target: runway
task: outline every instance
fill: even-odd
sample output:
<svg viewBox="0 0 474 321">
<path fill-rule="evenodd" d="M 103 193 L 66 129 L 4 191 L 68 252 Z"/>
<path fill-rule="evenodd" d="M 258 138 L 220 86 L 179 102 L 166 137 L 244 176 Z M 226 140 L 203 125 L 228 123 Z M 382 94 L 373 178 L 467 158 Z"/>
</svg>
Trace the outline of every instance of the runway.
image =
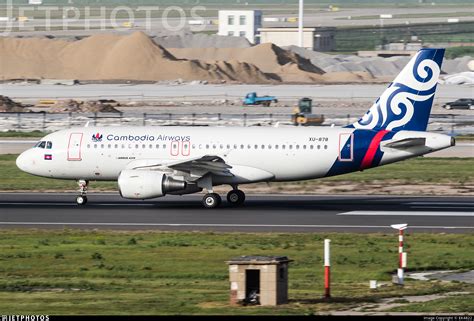
<svg viewBox="0 0 474 321">
<path fill-rule="evenodd" d="M 203 209 L 200 202 L 202 195 L 170 196 L 155 200 L 141 201 L 125 200 L 114 194 L 88 194 L 89 202 L 85 207 L 80 207 L 75 204 L 75 195 L 71 193 L 56 194 L 48 193 L 0 193 L 0 229 L 25 228 L 37 228 L 58 229 L 65 228 L 133 230 L 218 231 L 256 232 L 391 232 L 390 224 L 407 223 L 411 232 L 474 233 L 474 197 L 417 197 L 395 196 L 312 196 L 282 195 L 248 195 L 245 206 L 238 208 L 232 208 L 224 201 L 220 209 Z"/>
</svg>

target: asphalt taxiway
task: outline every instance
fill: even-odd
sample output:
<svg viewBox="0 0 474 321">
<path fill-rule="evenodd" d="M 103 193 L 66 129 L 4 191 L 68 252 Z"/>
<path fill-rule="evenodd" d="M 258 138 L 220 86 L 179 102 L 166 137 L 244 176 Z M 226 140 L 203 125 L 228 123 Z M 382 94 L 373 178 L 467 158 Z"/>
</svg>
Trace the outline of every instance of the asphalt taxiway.
<svg viewBox="0 0 474 321">
<path fill-rule="evenodd" d="M 293 195 L 248 195 L 244 207 L 232 208 L 224 200 L 221 207 L 216 209 L 204 209 L 200 202 L 202 195 L 168 196 L 160 199 L 143 201 L 126 200 L 115 194 L 90 194 L 88 204 L 84 206 L 75 205 L 75 195 L 71 193 L 0 193 L 0 229 L 21 228 L 49 228 L 112 229 L 128 230 L 227 231 L 262 232 L 304 232 L 330 231 L 347 232 L 390 232 L 390 224 L 407 223 L 411 231 L 421 232 L 474 233 L 474 197 L 418 197 L 396 196 L 328 196 Z"/>
</svg>

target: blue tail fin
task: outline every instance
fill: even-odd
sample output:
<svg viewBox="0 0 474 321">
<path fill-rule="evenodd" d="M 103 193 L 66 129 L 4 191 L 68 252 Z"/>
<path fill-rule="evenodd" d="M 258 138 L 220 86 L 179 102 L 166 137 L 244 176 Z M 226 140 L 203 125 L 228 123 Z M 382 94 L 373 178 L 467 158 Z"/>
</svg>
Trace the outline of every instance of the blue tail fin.
<svg viewBox="0 0 474 321">
<path fill-rule="evenodd" d="M 414 56 L 395 79 L 377 100 L 367 113 L 358 121 L 348 127 L 363 129 L 383 130 L 388 130 L 395 131 L 404 130 L 425 131 L 427 127 L 431 109 L 433 102 L 437 83 L 445 50 L 443 49 L 422 49 Z"/>
</svg>

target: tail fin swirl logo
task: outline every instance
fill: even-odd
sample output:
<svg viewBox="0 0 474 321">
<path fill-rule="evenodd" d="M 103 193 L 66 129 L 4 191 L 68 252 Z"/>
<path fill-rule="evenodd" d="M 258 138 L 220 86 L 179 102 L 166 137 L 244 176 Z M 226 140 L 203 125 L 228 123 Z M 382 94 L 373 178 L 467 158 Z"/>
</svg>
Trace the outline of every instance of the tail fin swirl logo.
<svg viewBox="0 0 474 321">
<path fill-rule="evenodd" d="M 359 121 L 350 126 L 359 129 L 390 130 L 395 131 L 404 129 L 407 130 L 417 130 L 424 131 L 426 129 L 439 75 L 441 70 L 441 65 L 444 53 L 444 49 L 421 49 L 410 61 L 369 110 Z"/>
<path fill-rule="evenodd" d="M 93 134 L 92 137 L 92 141 L 95 142 L 101 142 L 103 137 L 103 135 L 99 133 L 95 133 L 97 134 Z"/>
</svg>

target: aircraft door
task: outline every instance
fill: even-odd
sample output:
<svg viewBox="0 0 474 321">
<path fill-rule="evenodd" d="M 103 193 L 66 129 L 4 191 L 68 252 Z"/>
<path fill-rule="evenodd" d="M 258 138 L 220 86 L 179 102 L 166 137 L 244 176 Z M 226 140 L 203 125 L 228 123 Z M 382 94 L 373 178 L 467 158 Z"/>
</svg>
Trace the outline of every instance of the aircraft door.
<svg viewBox="0 0 474 321">
<path fill-rule="evenodd" d="M 67 156 L 68 161 L 80 161 L 82 160 L 81 153 L 81 147 L 83 135 L 83 133 L 71 133 L 69 137 Z"/>
<path fill-rule="evenodd" d="M 338 155 L 339 161 L 344 161 L 349 162 L 353 160 L 353 153 L 354 137 L 352 133 L 341 133 L 339 136 L 339 157 Z"/>
<path fill-rule="evenodd" d="M 171 151 L 170 149 L 171 156 L 178 156 L 179 154 L 179 150 L 180 142 L 176 141 L 172 141 L 174 142 L 171 142 Z"/>
</svg>

